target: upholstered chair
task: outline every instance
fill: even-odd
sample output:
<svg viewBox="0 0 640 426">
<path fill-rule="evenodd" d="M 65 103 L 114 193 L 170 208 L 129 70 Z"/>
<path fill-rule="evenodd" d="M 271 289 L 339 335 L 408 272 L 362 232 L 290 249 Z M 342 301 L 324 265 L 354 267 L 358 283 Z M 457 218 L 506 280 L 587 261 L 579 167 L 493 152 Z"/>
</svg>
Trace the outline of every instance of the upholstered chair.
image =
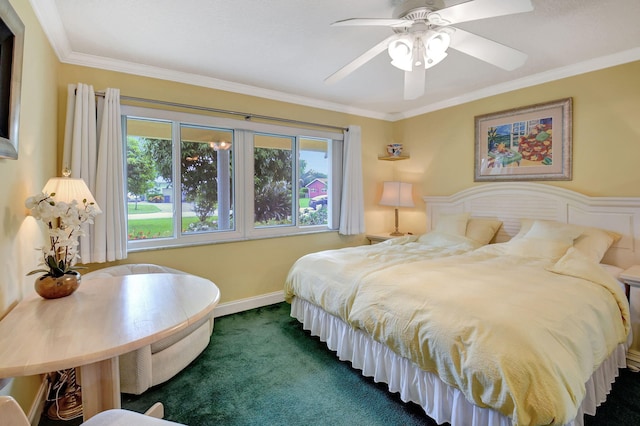
<svg viewBox="0 0 640 426">
<path fill-rule="evenodd" d="M 149 388 L 169 380 L 194 360 L 209 344 L 214 325 L 213 313 L 208 316 L 180 331 L 157 342 L 126 354 L 119 356 L 120 380 L 121 392 L 139 395 Z M 184 274 L 185 272 L 162 266 L 151 264 L 128 264 L 104 268 L 83 275 L 83 281 L 95 278 L 137 274 L 162 273 Z"/>
<path fill-rule="evenodd" d="M 122 409 L 112 409 L 97 414 L 82 424 L 84 426 L 129 426 L 133 425 L 140 426 L 176 426 L 181 424 L 168 421 L 153 417 L 151 414 L 144 414 Z M 4 395 L 0 397 L 0 424 L 14 426 L 30 426 L 29 420 L 19 405 L 13 397 Z"/>
</svg>

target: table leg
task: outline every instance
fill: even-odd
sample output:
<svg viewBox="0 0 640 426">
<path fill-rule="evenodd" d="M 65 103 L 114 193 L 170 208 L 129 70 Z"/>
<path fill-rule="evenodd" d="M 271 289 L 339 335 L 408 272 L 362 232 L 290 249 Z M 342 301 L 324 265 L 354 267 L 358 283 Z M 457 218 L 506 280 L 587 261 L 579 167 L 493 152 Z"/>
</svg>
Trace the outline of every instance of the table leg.
<svg viewBox="0 0 640 426">
<path fill-rule="evenodd" d="M 85 421 L 98 413 L 109 409 L 121 407 L 119 368 L 118 356 L 117 357 L 86 365 L 80 367 L 80 381 L 82 389 L 83 419 Z"/>
</svg>

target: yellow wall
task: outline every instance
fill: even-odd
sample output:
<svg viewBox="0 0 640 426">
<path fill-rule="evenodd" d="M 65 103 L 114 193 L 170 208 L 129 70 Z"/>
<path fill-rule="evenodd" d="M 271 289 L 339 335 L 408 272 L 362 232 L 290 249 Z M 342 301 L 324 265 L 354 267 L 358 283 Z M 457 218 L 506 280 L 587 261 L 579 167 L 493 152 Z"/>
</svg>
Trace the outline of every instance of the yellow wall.
<svg viewBox="0 0 640 426">
<path fill-rule="evenodd" d="M 573 180 L 545 183 L 562 187 L 592 196 L 640 196 L 640 174 L 638 167 L 640 152 L 640 62 L 634 62 L 479 100 L 415 117 L 394 123 L 394 139 L 403 143 L 411 159 L 394 163 L 397 168 L 395 172 L 398 178 L 417 184 L 417 195 L 448 195 L 480 183 L 474 183 L 474 116 L 572 97 L 573 101 Z M 424 216 L 416 213 L 424 210 L 423 202 L 401 216 L 408 229 L 418 232 L 424 231 Z"/>
<path fill-rule="evenodd" d="M 56 82 L 59 63 L 33 12 L 28 0 L 11 0 L 10 2 L 25 25 L 25 35 L 19 134 L 19 156 L 17 160 L 0 159 L 0 271 L 0 318 L 15 303 L 33 290 L 34 277 L 25 277 L 26 273 L 37 265 L 39 257 L 34 248 L 42 245 L 42 232 L 33 219 L 28 217 L 24 202 L 27 197 L 41 191 L 48 178 L 54 175 L 56 166 L 57 100 Z M 38 382 L 37 378 L 16 381 L 0 392 L 11 393 L 25 409 L 29 408 L 31 397 Z"/>
<path fill-rule="evenodd" d="M 390 168 L 379 170 L 377 158 L 391 138 L 392 123 L 380 120 L 371 119 L 264 99 L 183 84 L 78 66 L 63 64 L 60 69 L 58 88 L 60 118 L 59 116 L 58 152 L 61 157 L 68 84 L 80 82 L 93 85 L 96 90 L 103 90 L 109 87 L 119 88 L 122 95 L 245 112 L 345 127 L 351 124 L 360 125 L 362 129 L 364 176 L 366 182 L 377 182 L 381 176 L 390 175 Z M 334 232 L 311 235 L 217 244 L 131 253 L 125 261 L 116 263 L 156 263 L 198 274 L 214 281 L 221 290 L 221 303 L 228 302 L 281 291 L 288 270 L 295 260 L 304 254 L 320 250 L 362 244 L 366 241 L 363 236 L 345 237 Z M 365 190 L 366 204 L 375 206 L 378 188 L 368 185 Z M 373 223 L 382 219 L 374 211 L 370 219 Z M 89 265 L 91 269 L 106 266 L 102 265 Z"/>
<path fill-rule="evenodd" d="M 38 257 L 34 247 L 42 245 L 41 234 L 33 219 L 28 217 L 24 202 L 27 197 L 41 191 L 48 178 L 55 174 L 56 162 L 57 108 L 56 99 L 56 87 L 58 62 L 27 0 L 13 0 L 13 5 L 26 27 L 22 80 L 19 137 L 19 160 L 0 159 L 0 182 L 2 182 L 2 197 L 0 197 L 0 214 L 2 225 L 0 237 L 0 258 L 2 274 L 0 281 L 0 315 L 13 303 L 29 291 L 33 283 L 32 277 L 25 279 L 25 273 L 36 266 Z"/>
<path fill-rule="evenodd" d="M 400 179 L 414 182 L 418 188 L 416 194 L 448 195 L 472 186 L 486 183 L 474 183 L 474 116 L 570 97 L 573 98 L 573 179 L 569 181 L 544 182 L 593 196 L 640 197 L 640 172 L 638 166 L 640 155 L 640 66 L 638 61 L 627 64 L 564 79 L 479 100 L 394 123 L 394 139 L 403 143 L 412 157 L 408 160 L 395 162 L 395 175 Z M 401 212 L 402 222 L 406 228 L 419 233 L 425 230 L 424 202 L 419 202 L 416 208 Z M 632 289 L 631 300 L 632 322 L 635 336 L 639 335 L 640 323 L 637 314 L 640 310 L 640 292 Z M 640 352 L 640 340 L 636 338 L 631 347 Z"/>
<path fill-rule="evenodd" d="M 392 123 L 187 85 L 72 65 L 62 65 L 58 85 L 60 115 L 58 140 L 62 141 L 67 84 L 75 82 L 90 83 L 98 90 L 116 86 L 125 95 L 270 115 L 342 126 L 357 124 L 362 126 L 366 221 L 368 233 L 392 229 L 393 223 L 393 210 L 377 205 L 383 180 L 397 179 L 414 183 L 415 207 L 400 210 L 401 230 L 416 233 L 425 232 L 424 204 L 419 197 L 423 195 L 447 195 L 477 184 L 473 181 L 474 159 L 474 116 L 569 97 L 573 97 L 573 181 L 546 182 L 594 196 L 640 196 L 640 174 L 635 173 L 636 159 L 640 157 L 639 130 L 636 119 L 637 106 L 640 102 L 640 79 L 634 78 L 640 71 L 640 61 L 499 95 Z M 215 281 L 222 290 L 222 303 L 278 291 L 291 263 L 302 254 L 322 249 L 363 243 L 363 238 L 345 238 L 332 233 L 328 234 L 209 245 L 189 248 L 131 253 L 126 262 L 154 262 L 200 274 Z M 377 156 L 383 153 L 386 143 L 402 142 L 411 159 L 397 162 L 378 161 Z M 268 253 L 278 253 L 276 259 Z M 89 265 L 93 268 L 105 265 Z"/>
<path fill-rule="evenodd" d="M 472 102 L 393 123 L 171 82 L 59 63 L 32 10 L 28 0 L 10 0 L 26 26 L 21 111 L 19 160 L 0 160 L 0 181 L 3 187 L 0 202 L 0 266 L 3 272 L 0 282 L 0 315 L 32 290 L 33 279 L 24 275 L 38 263 L 39 255 L 33 248 L 42 244 L 42 234 L 36 223 L 25 215 L 24 201 L 26 197 L 40 191 L 49 177 L 59 174 L 67 84 L 81 82 L 91 84 L 98 90 L 116 86 L 124 95 L 206 106 L 343 126 L 354 124 L 362 126 L 366 221 L 368 232 L 387 230 L 393 226 L 393 211 L 377 205 L 383 180 L 398 179 L 415 183 L 416 208 L 401 210 L 401 228 L 418 234 L 424 230 L 424 206 L 419 197 L 424 194 L 437 195 L 450 194 L 473 185 L 474 116 L 487 113 L 568 97 L 573 97 L 574 177 L 572 181 L 548 183 L 596 196 L 640 196 L 640 174 L 637 170 L 637 161 L 640 156 L 640 126 L 638 122 L 640 99 L 640 61 Z M 221 289 L 223 303 L 282 290 L 285 274 L 295 259 L 308 252 L 364 243 L 363 237 L 341 237 L 334 233 L 320 234 L 132 253 L 125 262 L 154 262 L 189 271 L 212 279 Z M 412 159 L 406 161 L 388 162 L 376 160 L 390 142 L 402 142 Z M 106 265 L 89 265 L 94 268 Z"/>
</svg>

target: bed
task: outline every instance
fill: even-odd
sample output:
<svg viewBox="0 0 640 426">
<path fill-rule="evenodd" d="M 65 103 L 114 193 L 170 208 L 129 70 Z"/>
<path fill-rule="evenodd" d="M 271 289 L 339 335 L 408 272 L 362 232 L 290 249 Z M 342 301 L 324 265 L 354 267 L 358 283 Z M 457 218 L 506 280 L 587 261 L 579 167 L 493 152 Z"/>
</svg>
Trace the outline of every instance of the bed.
<svg viewBox="0 0 640 426">
<path fill-rule="evenodd" d="M 359 283 L 368 275 L 395 265 L 404 264 L 430 259 L 458 255 L 471 251 L 486 244 L 492 239 L 501 225 L 500 221 L 488 219 L 464 219 L 465 227 L 459 230 L 461 236 L 447 231 L 462 226 L 463 221 L 458 219 L 452 214 L 449 223 L 442 222 L 439 226 L 439 230 L 435 230 L 426 237 L 408 236 L 391 239 L 379 244 L 323 251 L 307 255 L 299 259 L 290 270 L 285 285 L 285 299 L 290 302 L 295 295 L 323 308 L 327 312 L 346 321 Z"/>
<path fill-rule="evenodd" d="M 481 185 L 448 197 L 426 197 L 428 235 L 442 231 L 442 222 L 450 226 L 455 220 L 485 219 L 502 223 L 489 244 L 451 247 L 450 242 L 440 244 L 421 258 L 415 245 L 431 246 L 432 238 L 403 239 L 358 250 L 325 252 L 320 256 L 302 259 L 291 270 L 285 285 L 285 298 L 292 303 L 291 315 L 364 375 L 388 384 L 390 392 L 398 392 L 402 400 L 416 402 L 435 422 L 459 425 L 563 424 L 582 425 L 584 414 L 592 414 L 605 399 L 620 369 L 626 366 L 626 351 L 632 340 L 631 322 L 628 302 L 615 275 L 639 260 L 635 246 L 640 226 L 640 200 L 633 198 L 594 198 L 548 185 L 516 182 Z M 331 283 L 324 287 L 319 277 L 325 272 Z M 409 249 L 412 254 L 403 261 L 402 250 Z"/>
</svg>

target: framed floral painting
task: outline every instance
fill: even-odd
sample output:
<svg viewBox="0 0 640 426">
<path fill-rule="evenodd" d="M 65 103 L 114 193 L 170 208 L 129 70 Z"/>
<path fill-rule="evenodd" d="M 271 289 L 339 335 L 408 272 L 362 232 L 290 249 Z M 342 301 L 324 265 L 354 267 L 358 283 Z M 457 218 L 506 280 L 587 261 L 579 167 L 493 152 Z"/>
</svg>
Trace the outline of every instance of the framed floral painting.
<svg viewBox="0 0 640 426">
<path fill-rule="evenodd" d="M 572 180 L 572 98 L 567 98 L 545 103 L 483 115 L 475 116 L 475 181 L 549 180 Z"/>
</svg>

